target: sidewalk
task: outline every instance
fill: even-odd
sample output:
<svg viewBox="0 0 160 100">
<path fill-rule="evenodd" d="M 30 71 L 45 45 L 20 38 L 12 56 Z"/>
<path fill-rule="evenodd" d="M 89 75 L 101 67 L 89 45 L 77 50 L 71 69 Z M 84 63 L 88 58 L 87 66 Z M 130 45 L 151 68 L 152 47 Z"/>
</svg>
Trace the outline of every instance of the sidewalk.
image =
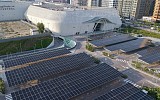
<svg viewBox="0 0 160 100">
<path fill-rule="evenodd" d="M 159 87 L 160 87 L 160 82 L 160 78 L 159 78 L 155 76 L 140 70 L 135 68 L 136 67 L 134 67 L 129 63 L 128 62 L 129 67 L 141 73 L 151 77 L 157 80 L 156 81 L 156 83 L 149 81 L 148 79 L 147 81 Z M 159 80 L 159 83 L 157 83 L 158 82 Z"/>
</svg>

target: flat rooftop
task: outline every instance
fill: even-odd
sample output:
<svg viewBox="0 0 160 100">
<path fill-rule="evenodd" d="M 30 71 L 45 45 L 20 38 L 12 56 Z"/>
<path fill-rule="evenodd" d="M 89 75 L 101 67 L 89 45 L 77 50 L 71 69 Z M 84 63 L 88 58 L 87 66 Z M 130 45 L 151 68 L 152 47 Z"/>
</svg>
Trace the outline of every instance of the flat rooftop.
<svg viewBox="0 0 160 100">
<path fill-rule="evenodd" d="M 75 6 L 69 4 L 63 3 L 56 3 L 42 2 L 37 2 L 39 3 L 35 3 L 32 5 L 37 6 L 43 8 L 50 9 L 48 10 L 62 11 L 68 11 L 81 10 L 85 10 L 81 7 Z"/>
<path fill-rule="evenodd" d="M 48 10 L 61 11 L 72 11 L 83 10 L 96 9 L 100 9 L 105 8 L 107 7 L 94 7 L 90 8 L 92 7 L 82 6 L 76 6 L 65 3 L 57 3 L 43 2 L 37 2 L 32 4 L 34 5 L 32 6 L 37 6 L 43 8 L 50 9 Z"/>
</svg>

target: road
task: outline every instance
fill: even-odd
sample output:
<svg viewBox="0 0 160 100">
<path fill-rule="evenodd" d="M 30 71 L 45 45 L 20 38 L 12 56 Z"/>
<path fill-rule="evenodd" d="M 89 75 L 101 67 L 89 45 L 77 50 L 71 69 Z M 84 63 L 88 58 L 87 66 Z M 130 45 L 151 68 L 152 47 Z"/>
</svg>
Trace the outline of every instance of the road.
<svg viewBox="0 0 160 100">
<path fill-rule="evenodd" d="M 151 32 L 157 33 L 160 34 L 160 32 L 156 31 L 158 30 L 153 30 L 148 28 L 140 27 L 135 27 L 137 28 Z"/>
</svg>

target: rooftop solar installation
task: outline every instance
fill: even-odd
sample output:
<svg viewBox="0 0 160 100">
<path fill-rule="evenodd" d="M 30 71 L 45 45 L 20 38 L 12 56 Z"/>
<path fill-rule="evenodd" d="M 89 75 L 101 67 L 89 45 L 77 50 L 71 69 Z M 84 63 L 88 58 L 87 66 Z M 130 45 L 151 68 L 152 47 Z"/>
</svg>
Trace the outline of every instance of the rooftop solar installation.
<svg viewBox="0 0 160 100">
<path fill-rule="evenodd" d="M 120 87 L 110 91 L 107 93 L 101 96 L 100 96 L 93 100 L 154 100 L 152 97 L 141 91 L 142 90 L 135 87 L 129 83 L 126 84 Z"/>
<path fill-rule="evenodd" d="M 34 86 L 24 89 L 11 93 L 12 99 L 15 100 L 54 100 L 67 100 L 77 96 L 91 90 L 108 82 L 110 82 L 116 79 L 122 75 L 121 73 L 110 66 L 106 64 L 101 64 L 94 67 L 89 67 L 85 69 L 80 70 L 76 72 L 72 73 L 56 78 L 52 80 L 49 80 Z"/>
<path fill-rule="evenodd" d="M 157 47 L 153 47 L 142 50 L 136 53 L 140 55 L 142 56 L 138 59 L 140 59 L 150 64 L 156 62 L 160 61 L 160 46 L 155 46 Z"/>
<path fill-rule="evenodd" d="M 137 39 L 137 38 L 134 37 L 126 34 L 121 34 L 123 35 L 114 36 L 110 38 L 105 38 L 103 39 L 90 41 L 90 43 L 97 47 L 100 47 L 107 46 L 115 44 L 124 42 Z"/>
<path fill-rule="evenodd" d="M 27 81 L 36 80 L 40 80 L 42 78 L 49 76 L 54 76 L 58 74 L 72 69 L 88 67 L 94 64 L 94 59 L 92 58 L 88 55 L 84 53 L 79 53 L 81 54 L 71 55 L 67 56 L 58 58 L 51 60 L 46 61 L 31 65 L 31 66 L 26 67 L 9 71 L 5 72 L 6 76 L 9 86 L 13 86 L 23 84 L 27 82 Z"/>
<path fill-rule="evenodd" d="M 139 38 L 139 39 L 134 40 L 122 43 L 110 46 L 105 47 L 105 49 L 106 49 L 110 51 L 122 50 L 124 52 L 130 52 L 138 49 L 147 47 L 148 45 L 148 39 Z"/>
<path fill-rule="evenodd" d="M 31 53 L 24 55 L 18 56 L 18 57 L 16 56 L 8 58 L 4 58 L 3 60 L 4 62 L 5 68 L 8 68 L 13 66 L 22 65 L 28 63 L 37 61 L 45 59 L 54 57 L 70 53 L 70 51 L 64 48 L 62 49 L 48 50 L 44 51 Z"/>
</svg>

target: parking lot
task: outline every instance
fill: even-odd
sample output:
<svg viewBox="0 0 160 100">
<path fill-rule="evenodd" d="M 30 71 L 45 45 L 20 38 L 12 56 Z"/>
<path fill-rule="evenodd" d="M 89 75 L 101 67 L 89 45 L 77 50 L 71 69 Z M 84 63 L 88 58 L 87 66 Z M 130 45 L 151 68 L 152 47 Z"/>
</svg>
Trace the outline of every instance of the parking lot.
<svg viewBox="0 0 160 100">
<path fill-rule="evenodd" d="M 137 55 L 133 54 L 129 55 L 120 55 L 116 57 L 118 58 L 112 59 L 107 57 L 102 54 L 103 51 L 98 51 L 98 50 L 94 52 L 89 52 L 89 51 L 85 49 L 86 41 L 85 37 L 80 36 L 76 36 L 75 38 L 77 42 L 77 46 L 76 47 L 72 52 L 76 53 L 85 52 L 100 59 L 102 63 L 103 62 L 114 67 L 123 73 L 127 75 L 129 80 L 130 80 L 134 83 L 138 84 L 138 85 L 142 86 L 157 87 L 159 84 L 160 86 L 160 81 L 159 81 L 155 78 L 147 74 L 139 72 L 139 71 L 133 69 L 129 63 L 129 61 L 135 59 L 135 60 L 137 59 Z M 119 59 L 121 60 L 118 60 Z"/>
</svg>

